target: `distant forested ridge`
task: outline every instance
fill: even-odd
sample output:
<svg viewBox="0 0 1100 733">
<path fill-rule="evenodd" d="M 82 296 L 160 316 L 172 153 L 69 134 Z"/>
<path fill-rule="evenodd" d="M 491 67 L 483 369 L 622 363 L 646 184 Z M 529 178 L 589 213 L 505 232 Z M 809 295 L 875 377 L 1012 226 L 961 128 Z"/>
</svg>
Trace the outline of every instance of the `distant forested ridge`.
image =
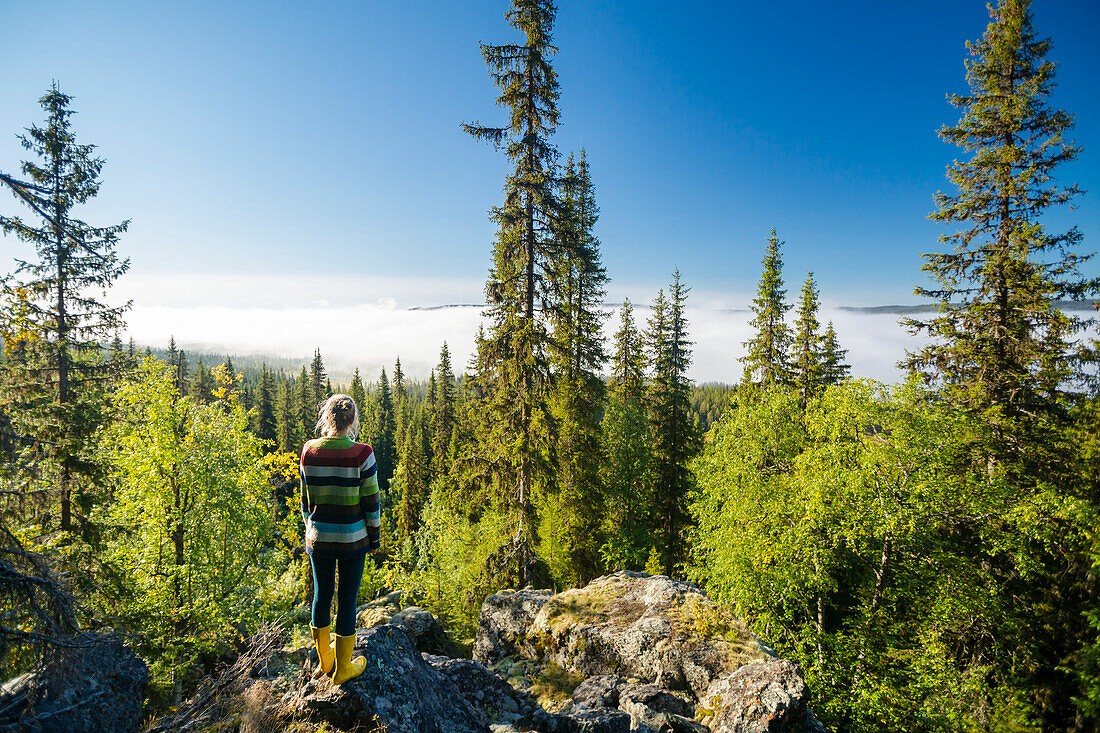
<svg viewBox="0 0 1100 733">
<path fill-rule="evenodd" d="M 967 93 L 949 97 L 962 116 L 939 134 L 960 149 L 931 215 L 948 232 L 923 257 L 923 305 L 844 309 L 903 315 L 903 326 L 928 338 L 905 357 L 906 382 L 891 388 L 853 374 L 813 272 L 786 273 L 782 222 L 760 234 L 760 272 L 745 343 L 727 343 L 729 384 L 692 383 L 691 286 L 677 269 L 641 312 L 628 300 L 610 307 L 598 233 L 600 173 L 584 150 L 560 151 L 553 136 L 567 108 L 554 64 L 556 7 L 551 0 L 514 0 L 507 14 L 512 36 L 480 48 L 499 113 L 461 128 L 507 164 L 502 197 L 493 203 L 484 306 L 484 318 L 468 362 L 456 364 L 446 342 L 426 379 L 410 379 L 396 353 L 378 373 L 331 373 L 319 348 L 301 360 L 183 350 L 174 340 L 158 351 L 124 339 L 127 306 L 107 307 L 99 297 L 127 272 L 125 222 L 84 222 L 84 205 L 98 193 L 105 161 L 77 137 L 72 98 L 55 85 L 41 98 L 44 120 L 27 129 L 22 175 L 0 178 L 15 197 L 0 204 L 0 227 L 25 245 L 24 258 L 0 283 L 0 479 L 0 679 L 57 663 L 82 631 L 121 629 L 152 670 L 149 712 L 171 709 L 235 652 L 235 641 L 268 619 L 304 620 L 312 582 L 303 552 L 297 464 L 302 443 L 314 436 L 319 404 L 337 391 L 353 396 L 360 413 L 359 439 L 374 447 L 383 507 L 383 552 L 366 570 L 360 600 L 386 587 L 417 596 L 460 642 L 471 637 L 483 598 L 507 587 L 569 588 L 622 568 L 694 580 L 804 670 L 820 718 L 836 731 L 1088 731 L 1100 723 L 1100 389 L 1095 314 L 1100 282 L 1082 274 L 1081 234 L 1044 228 L 1043 213 L 1074 200 L 1078 187 L 1058 182 L 1059 165 L 1076 157 L 1070 114 L 1049 106 L 1055 70 L 1026 0 L 1000 0 L 966 64 Z"/>
</svg>

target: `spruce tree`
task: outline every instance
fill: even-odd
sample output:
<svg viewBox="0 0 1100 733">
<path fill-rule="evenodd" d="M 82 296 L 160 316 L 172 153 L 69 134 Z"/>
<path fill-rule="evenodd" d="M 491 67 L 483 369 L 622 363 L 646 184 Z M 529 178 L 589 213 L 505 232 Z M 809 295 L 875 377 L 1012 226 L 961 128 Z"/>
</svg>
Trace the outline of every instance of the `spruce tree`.
<svg viewBox="0 0 1100 733">
<path fill-rule="evenodd" d="M 395 361 L 392 384 L 392 393 L 394 424 L 394 461 L 399 456 L 409 421 L 409 396 L 404 372 L 399 355 Z"/>
<path fill-rule="evenodd" d="M 822 384 L 826 386 L 840 383 L 849 377 L 850 366 L 845 362 L 846 349 L 840 348 L 833 322 L 829 320 L 822 341 L 822 357 L 821 372 Z"/>
<path fill-rule="evenodd" d="M 1095 456 L 1082 449 L 1079 430 L 1095 434 L 1095 423 L 1072 426 L 1073 405 L 1083 403 L 1082 382 L 1095 367 L 1096 354 L 1083 346 L 1081 336 L 1097 320 L 1064 308 L 1066 300 L 1083 299 L 1100 291 L 1100 280 L 1082 275 L 1080 266 L 1093 256 L 1077 251 L 1083 237 L 1076 227 L 1057 232 L 1047 230 L 1048 212 L 1073 200 L 1080 188 L 1055 180 L 1059 167 L 1075 158 L 1080 149 L 1066 136 L 1074 124 L 1071 115 L 1050 105 L 1056 64 L 1047 58 L 1051 41 L 1037 37 L 1028 0 L 1002 0 L 990 10 L 991 20 L 981 40 L 968 46 L 967 93 L 948 97 L 963 114 L 956 124 L 941 127 L 940 136 L 964 152 L 946 171 L 952 190 L 937 193 L 931 218 L 949 228 L 940 238 L 944 251 L 925 254 L 924 268 L 933 284 L 915 291 L 937 302 L 938 313 L 928 320 L 908 319 L 909 328 L 930 338 L 928 344 L 902 362 L 936 388 L 945 401 L 981 419 L 983 430 L 968 449 L 969 469 L 1008 484 L 1013 496 L 994 516 L 1027 510 L 1029 527 L 1056 527 L 1057 541 L 1032 540 L 1033 555 L 1021 561 L 1020 550 L 1005 548 L 986 561 L 996 571 L 1002 602 L 1013 614 L 991 636 L 1007 636 L 1017 629 L 1043 629 L 1041 634 L 1027 634 L 993 674 L 1009 680 L 1029 699 L 1043 730 L 1083 730 L 1076 699 L 1091 676 L 1078 667 L 1083 645 L 1094 642 L 1097 633 L 1082 620 L 1095 605 L 1095 545 L 1077 534 L 1058 507 L 1086 501 L 1093 517 L 1097 506 Z M 1049 486 L 1059 487 L 1057 502 L 1041 498 Z M 1075 462 L 1090 466 L 1082 473 Z"/>
<path fill-rule="evenodd" d="M 604 511 L 600 466 L 601 454 L 599 431 L 605 387 L 601 374 L 606 358 L 602 337 L 603 305 L 607 276 L 600 260 L 599 243 L 593 230 L 599 215 L 586 156 L 582 150 L 578 163 L 570 155 L 561 180 L 561 201 L 556 227 L 561 257 L 557 278 L 561 284 L 561 304 L 555 320 L 555 336 L 559 347 L 556 353 L 556 388 L 560 426 L 558 442 L 558 482 L 548 510 L 557 513 L 558 534 L 569 559 L 569 581 L 582 585 L 597 575 L 601 542 L 600 532 Z"/>
<path fill-rule="evenodd" d="M 214 379 L 209 369 L 205 367 L 203 360 L 200 358 L 192 375 L 190 384 L 188 388 L 188 395 L 198 402 L 208 403 L 214 400 Z"/>
<path fill-rule="evenodd" d="M 486 291 L 491 332 L 487 343 L 494 381 L 490 407 L 496 417 L 498 433 L 487 447 L 502 451 L 494 460 L 499 485 L 510 495 L 507 502 L 515 524 L 510 555 L 514 560 L 520 587 L 531 579 L 536 541 L 535 493 L 545 490 L 553 481 L 553 417 L 548 409 L 550 381 L 549 354 L 555 347 L 549 322 L 558 303 L 556 269 L 560 261 L 559 248 L 553 229 L 559 208 L 555 193 L 555 164 L 558 152 L 549 139 L 559 123 L 557 76 L 549 59 L 557 51 L 550 41 L 556 10 L 552 0 L 516 0 L 505 18 L 524 35 L 524 42 L 502 45 L 481 45 L 482 55 L 500 91 L 497 102 L 508 111 L 509 122 L 504 126 L 490 127 L 477 122 L 462 127 L 474 137 L 504 148 L 512 170 L 505 182 L 505 204 L 492 210 L 492 217 L 499 227 Z"/>
<path fill-rule="evenodd" d="M 607 570 L 641 570 L 653 545 L 653 532 L 651 482 L 651 439 L 645 401 L 645 362 L 641 337 L 634 324 L 632 305 L 626 299 L 620 312 L 620 326 L 615 334 L 606 412 L 601 427 L 606 512 L 603 533 L 607 539 L 601 550 L 603 564 Z"/>
<path fill-rule="evenodd" d="M 614 337 L 615 351 L 611 361 L 611 372 L 608 383 L 609 394 L 640 401 L 644 399 L 645 389 L 645 360 L 641 337 L 634 324 L 633 309 L 629 299 L 625 299 L 620 311 L 620 326 Z"/>
<path fill-rule="evenodd" d="M 400 463 L 393 483 L 400 483 L 400 494 L 397 498 L 396 527 L 400 544 L 411 546 L 414 535 L 420 526 L 421 512 L 428 497 L 431 478 L 429 457 L 425 453 L 425 447 L 428 441 L 428 434 L 423 410 L 418 409 L 411 419 L 403 444 Z"/>
<path fill-rule="evenodd" d="M 969 93 L 948 97 L 964 114 L 957 124 L 941 128 L 939 136 L 971 155 L 969 159 L 952 163 L 946 174 L 955 191 L 935 195 L 937 208 L 930 217 L 952 228 L 939 238 L 947 251 L 925 254 L 923 268 L 936 285 L 915 291 L 938 302 L 938 315 L 928 320 L 909 319 L 905 322 L 914 332 L 927 334 L 933 340 L 921 350 L 908 355 L 905 365 L 944 387 L 946 395 L 956 403 L 980 412 L 996 407 L 1001 413 L 1002 453 L 1015 451 L 1019 433 L 1032 421 L 1059 412 L 1062 392 L 1081 371 L 1083 352 L 1073 345 L 1073 337 L 1095 321 L 1061 309 L 1059 300 L 1082 298 L 1096 292 L 1100 280 L 1083 278 L 1078 267 L 1092 256 L 1074 252 L 1082 237 L 1076 226 L 1063 233 L 1048 233 L 1039 219 L 1049 208 L 1068 203 L 1079 191 L 1077 185 L 1062 186 L 1053 179 L 1058 166 L 1075 158 L 1080 149 L 1064 136 L 1074 124 L 1069 113 L 1048 106 L 1054 86 L 1055 63 L 1045 58 L 1052 43 L 1035 35 L 1028 0 L 1002 0 L 991 12 L 991 22 L 981 41 L 967 45 L 972 58 L 966 64 Z"/>
<path fill-rule="evenodd" d="M 173 337 L 171 337 L 168 352 L 168 363 L 173 369 L 173 383 L 177 391 L 182 395 L 187 391 L 188 377 L 189 373 L 187 356 L 184 350 L 177 348 Z"/>
<path fill-rule="evenodd" d="M 20 358 L 3 361 L 5 400 L 20 432 L 39 440 L 31 450 L 44 454 L 42 465 L 57 497 L 61 530 L 73 530 L 72 503 L 73 495 L 83 504 L 96 466 L 88 456 L 89 439 L 99 424 L 100 391 L 112 377 L 115 368 L 100 357 L 100 346 L 123 326 L 123 315 L 130 305 L 109 306 L 99 298 L 129 267 L 129 260 L 117 257 L 116 244 L 130 222 L 95 228 L 77 217 L 77 208 L 98 194 L 104 160 L 94 156 L 95 145 L 78 144 L 72 126 L 71 96 L 61 92 L 56 83 L 39 101 L 47 116 L 43 126 L 33 125 L 17 139 L 34 158 L 21 163 L 27 183 L 5 176 L 3 181 L 29 210 L 28 218 L 0 216 L 0 230 L 34 246 L 36 258 L 16 259 L 16 272 L 0 281 L 0 295 L 4 304 L 0 329 L 7 340 L 14 334 L 37 334 L 21 346 Z"/>
<path fill-rule="evenodd" d="M 276 441 L 279 451 L 286 453 L 298 453 L 302 445 L 303 440 L 300 431 L 300 421 L 299 408 L 292 380 L 280 378 L 277 390 L 275 417 Z"/>
<path fill-rule="evenodd" d="M 820 391 L 824 384 L 824 349 L 823 338 L 819 332 L 820 326 L 817 316 L 819 305 L 819 292 L 810 270 L 801 291 L 794 330 L 791 359 L 792 383 L 799 392 L 804 403 L 810 397 Z"/>
<path fill-rule="evenodd" d="M 255 421 L 254 425 L 255 433 L 262 439 L 269 450 L 276 440 L 276 423 L 275 406 L 276 392 L 273 372 L 266 367 L 264 362 L 261 366 L 261 375 L 254 407 Z"/>
<path fill-rule="evenodd" d="M 299 432 L 303 440 L 307 440 L 315 436 L 315 428 L 318 417 L 318 405 L 315 399 L 309 376 L 305 366 L 303 366 L 298 377 L 296 386 L 298 403 Z"/>
<path fill-rule="evenodd" d="M 355 402 L 361 416 L 361 420 L 365 422 L 367 418 L 366 413 L 368 408 L 366 392 L 358 368 L 355 368 L 348 394 Z"/>
<path fill-rule="evenodd" d="M 440 361 L 437 367 L 438 376 L 437 385 L 438 392 L 435 409 L 431 415 L 431 423 L 430 427 L 433 462 L 433 476 L 446 476 L 450 470 L 450 462 L 453 457 L 450 452 L 456 421 L 456 396 L 455 379 L 452 367 L 448 345 L 444 341 L 440 354 Z"/>
<path fill-rule="evenodd" d="M 778 384 L 788 384 L 790 380 L 789 348 L 790 334 L 785 322 L 785 316 L 790 307 L 785 302 L 786 291 L 783 287 L 781 247 L 783 243 L 779 241 L 774 228 L 768 240 L 765 256 L 762 262 L 763 269 L 756 296 L 751 306 L 754 317 L 749 323 L 755 330 L 755 337 L 743 343 L 748 352 L 740 360 L 744 365 L 743 383 L 767 386 Z"/>
<path fill-rule="evenodd" d="M 672 576 L 686 557 L 686 533 L 689 523 L 687 503 L 694 479 L 687 464 L 701 447 L 701 440 L 693 420 L 690 399 L 691 382 L 686 374 L 691 358 L 685 313 L 686 300 L 689 289 L 681 284 L 681 275 L 677 269 L 670 284 L 668 299 L 660 292 L 654 306 L 654 317 L 651 322 L 652 376 L 650 392 L 651 430 L 653 437 L 654 467 L 653 507 L 656 523 L 657 548 L 665 574 Z"/>
<path fill-rule="evenodd" d="M 319 409 L 320 404 L 327 398 L 326 384 L 327 376 L 320 350 L 316 348 L 310 366 L 310 389 L 315 409 Z"/>
<path fill-rule="evenodd" d="M 395 433 L 395 407 L 388 379 L 384 367 L 379 379 L 377 392 L 373 407 L 371 444 L 376 458 L 379 487 L 384 499 L 388 499 L 389 483 L 393 476 L 397 457 Z"/>
</svg>

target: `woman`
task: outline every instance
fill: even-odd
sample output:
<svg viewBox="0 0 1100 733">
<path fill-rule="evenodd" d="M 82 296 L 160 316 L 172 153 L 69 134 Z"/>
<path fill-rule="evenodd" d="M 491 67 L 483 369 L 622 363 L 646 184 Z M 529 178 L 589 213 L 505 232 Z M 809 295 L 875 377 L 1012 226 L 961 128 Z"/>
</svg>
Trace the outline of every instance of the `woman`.
<svg viewBox="0 0 1100 733">
<path fill-rule="evenodd" d="M 359 428 L 358 410 L 352 398 L 344 394 L 331 396 L 321 407 L 316 427 L 322 437 L 307 442 L 303 447 L 300 464 L 301 492 L 301 509 L 305 526 L 305 546 L 311 562 L 314 581 L 311 628 L 322 671 L 340 684 L 361 674 L 366 663 L 363 657 L 350 657 L 354 648 L 356 603 L 367 552 L 374 554 L 380 547 L 380 504 L 375 456 L 370 445 L 355 442 Z M 335 654 L 330 644 L 331 606 L 335 591 L 337 603 L 335 626 Z M 339 584 L 336 588 L 337 568 L 339 572 Z"/>
</svg>

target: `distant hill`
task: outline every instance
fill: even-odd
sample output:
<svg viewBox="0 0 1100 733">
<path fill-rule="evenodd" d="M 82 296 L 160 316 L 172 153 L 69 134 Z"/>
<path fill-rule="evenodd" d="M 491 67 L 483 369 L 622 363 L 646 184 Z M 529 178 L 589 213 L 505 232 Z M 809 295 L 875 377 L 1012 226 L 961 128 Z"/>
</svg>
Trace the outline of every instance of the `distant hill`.
<svg viewBox="0 0 1100 733">
<path fill-rule="evenodd" d="M 859 307 L 855 306 L 839 306 L 837 310 L 867 315 L 891 314 L 902 315 L 921 313 L 935 313 L 939 307 L 933 303 L 914 305 L 888 305 Z M 1079 301 L 1055 301 L 1055 306 L 1062 310 L 1079 312 L 1096 310 L 1100 300 L 1091 299 Z"/>
</svg>

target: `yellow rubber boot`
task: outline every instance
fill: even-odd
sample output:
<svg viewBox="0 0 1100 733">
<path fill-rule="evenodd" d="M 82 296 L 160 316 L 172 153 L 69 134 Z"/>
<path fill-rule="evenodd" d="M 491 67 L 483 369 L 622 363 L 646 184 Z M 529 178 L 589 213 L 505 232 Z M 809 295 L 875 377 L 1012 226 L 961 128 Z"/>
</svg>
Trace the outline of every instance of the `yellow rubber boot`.
<svg viewBox="0 0 1100 733">
<path fill-rule="evenodd" d="M 336 659 L 333 680 L 334 684 L 340 684 L 359 675 L 364 671 L 366 664 L 365 658 L 360 656 L 353 659 L 351 655 L 354 649 L 355 634 L 347 636 L 335 635 L 335 655 Z"/>
<path fill-rule="evenodd" d="M 334 668 L 335 658 L 330 635 L 331 624 L 322 628 L 310 626 L 311 630 L 311 634 L 317 650 L 320 669 L 324 675 L 331 675 Z"/>
</svg>

